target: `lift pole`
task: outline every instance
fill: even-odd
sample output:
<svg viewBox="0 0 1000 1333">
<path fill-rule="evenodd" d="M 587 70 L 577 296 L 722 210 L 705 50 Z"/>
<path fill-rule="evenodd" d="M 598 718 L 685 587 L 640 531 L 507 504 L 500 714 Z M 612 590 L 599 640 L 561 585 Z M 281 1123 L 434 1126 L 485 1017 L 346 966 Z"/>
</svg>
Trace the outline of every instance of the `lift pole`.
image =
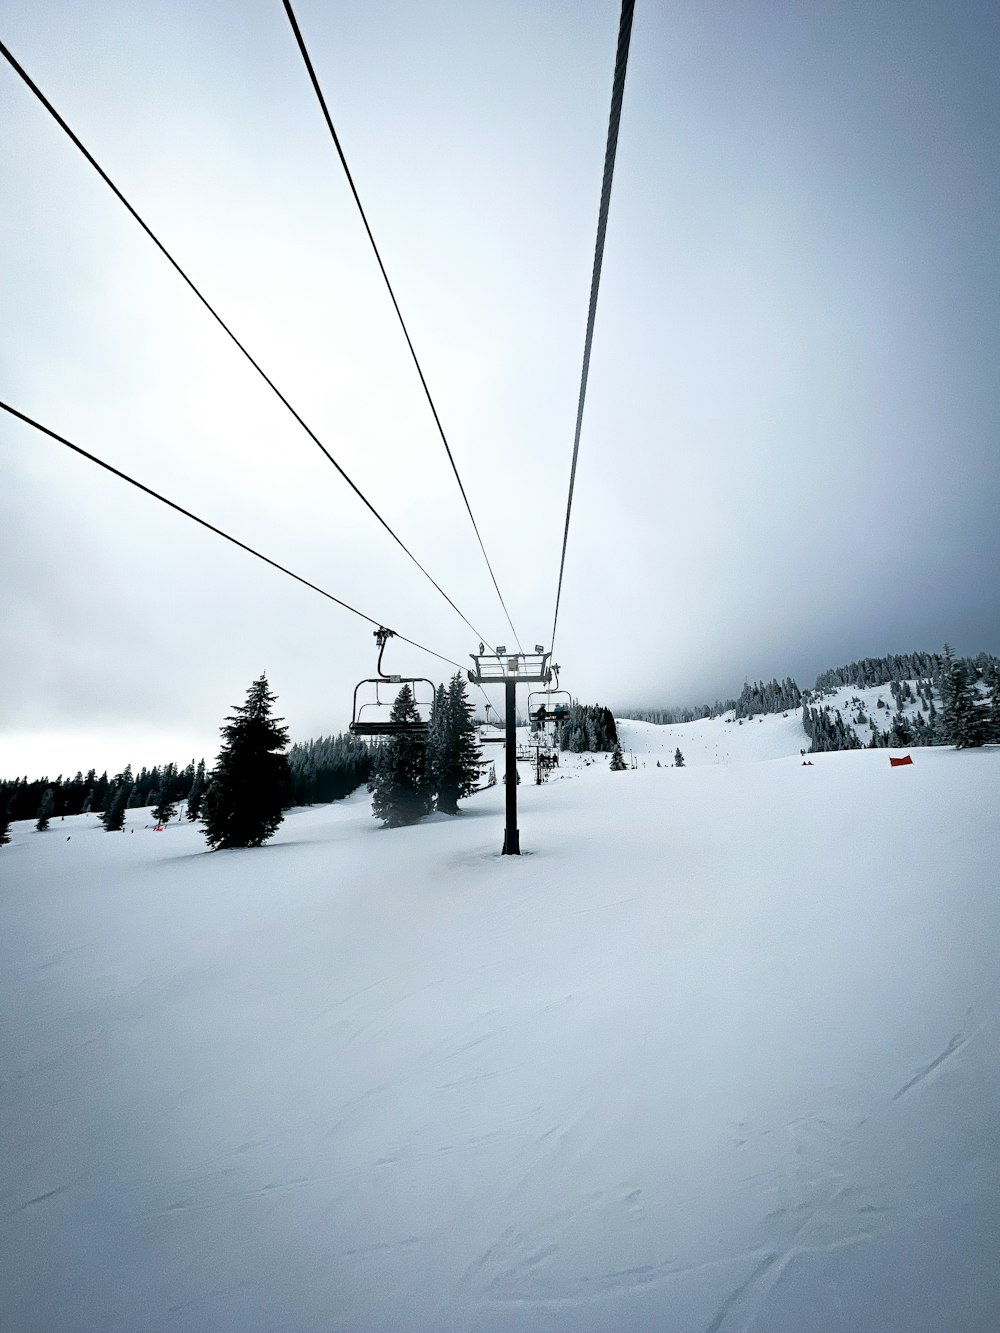
<svg viewBox="0 0 1000 1333">
<path fill-rule="evenodd" d="M 499 646 L 488 652 L 481 642 L 479 654 L 470 654 L 475 664 L 474 669 L 468 672 L 469 681 L 480 686 L 504 684 L 505 688 L 506 718 L 505 732 L 506 754 L 505 774 L 506 794 L 506 824 L 502 855 L 520 855 L 519 831 L 517 825 L 516 686 L 520 683 L 527 684 L 536 683 L 550 685 L 554 669 L 549 664 L 550 654 L 540 645 L 536 645 L 534 653 L 521 652 L 508 654 L 505 647 Z"/>
<path fill-rule="evenodd" d="M 519 832 L 517 825 L 517 788 L 516 743 L 516 678 L 507 678 L 505 685 L 506 717 L 506 763 L 505 772 L 506 794 L 506 823 L 502 855 L 520 855 Z"/>
</svg>

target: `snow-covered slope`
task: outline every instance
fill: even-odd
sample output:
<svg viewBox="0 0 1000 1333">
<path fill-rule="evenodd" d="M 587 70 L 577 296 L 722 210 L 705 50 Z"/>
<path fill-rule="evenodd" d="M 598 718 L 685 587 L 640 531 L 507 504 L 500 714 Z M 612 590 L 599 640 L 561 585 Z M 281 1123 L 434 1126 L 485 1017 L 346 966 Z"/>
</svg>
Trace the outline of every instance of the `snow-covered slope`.
<svg viewBox="0 0 1000 1333">
<path fill-rule="evenodd" d="M 681 748 L 686 765 L 746 763 L 799 755 L 800 750 L 808 749 L 810 742 L 802 727 L 800 709 L 785 714 L 760 715 L 751 720 L 735 720 L 732 713 L 685 723 L 658 725 L 644 722 L 616 719 L 616 724 L 623 749 L 642 756 L 646 763 L 672 763 L 675 750 Z"/>
<path fill-rule="evenodd" d="M 19 1333 L 302 1330 L 429 1333 L 658 1330 L 673 1333 L 986 1333 L 999 1327 L 1000 903 L 998 899 L 1000 752 L 918 751 L 910 768 L 890 769 L 885 751 L 820 754 L 808 768 L 792 758 L 673 768 L 610 773 L 605 762 L 561 770 L 566 780 L 520 787 L 522 858 L 500 858 L 503 787 L 477 794 L 460 817 L 389 832 L 375 827 L 366 797 L 291 814 L 269 847 L 208 855 L 196 828 L 176 825 L 107 835 L 86 815 L 37 834 L 22 823 L 0 855 L 0 1254 L 0 1327 Z M 768 736 L 767 720 L 703 734 Z M 670 731 L 625 724 L 633 750 L 642 735 Z"/>
<path fill-rule="evenodd" d="M 686 764 L 727 764 L 765 760 L 795 755 L 812 744 L 802 725 L 801 708 L 738 719 L 732 710 L 717 717 L 663 726 L 617 718 L 616 722 L 623 748 L 671 763 L 675 748 L 681 748 Z M 875 726 L 885 733 L 898 710 L 912 723 L 920 712 L 926 723 L 930 715 L 926 704 L 916 696 L 916 680 L 905 682 L 914 697 L 904 702 L 900 711 L 889 685 L 867 688 L 851 686 L 809 692 L 809 706 L 828 710 L 832 718 L 840 717 L 862 746 L 868 746 Z M 940 708 L 940 699 L 935 695 L 935 705 Z"/>
<path fill-rule="evenodd" d="M 916 697 L 903 701 L 900 709 L 888 685 L 864 688 L 849 686 L 811 692 L 809 699 L 811 705 L 825 708 L 834 716 L 840 715 L 843 721 L 853 732 L 863 746 L 871 741 L 873 725 L 883 732 L 889 729 L 893 717 L 900 711 L 910 724 L 921 712 L 926 723 L 931 715 L 925 702 Z M 916 680 L 905 682 L 915 696 Z M 941 703 L 939 695 L 934 692 L 935 707 L 940 709 Z"/>
</svg>

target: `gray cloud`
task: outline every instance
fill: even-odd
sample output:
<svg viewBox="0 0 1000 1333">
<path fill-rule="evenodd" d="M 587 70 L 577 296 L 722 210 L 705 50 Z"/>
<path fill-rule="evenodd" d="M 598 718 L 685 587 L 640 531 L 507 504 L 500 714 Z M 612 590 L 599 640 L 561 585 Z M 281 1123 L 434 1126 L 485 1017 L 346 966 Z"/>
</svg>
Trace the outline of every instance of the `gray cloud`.
<svg viewBox="0 0 1000 1333">
<path fill-rule="evenodd" d="M 615 703 L 692 702 L 737 690 L 745 677 L 792 673 L 805 685 L 819 669 L 857 656 L 941 645 L 998 651 L 997 265 L 998 16 L 994 7 L 859 3 L 808 10 L 638 6 L 556 657 L 573 692 Z M 298 13 L 510 607 L 525 643 L 549 640 L 602 159 L 617 7 L 376 5 L 341 12 L 302 0 Z M 510 638 L 279 6 L 142 3 L 89 9 L 41 0 L 8 6 L 5 40 L 398 531 L 488 639 Z M 389 624 L 461 662 L 477 640 L 348 492 L 10 71 L 2 70 L 1 396 Z M 5 611 L 0 629 L 1 771 L 76 766 L 102 741 L 111 763 L 213 752 L 222 714 L 264 667 L 298 737 L 343 727 L 354 681 L 372 668 L 371 628 L 252 562 L 7 419 L 0 423 Z M 398 649 L 398 666 L 451 670 Z"/>
</svg>

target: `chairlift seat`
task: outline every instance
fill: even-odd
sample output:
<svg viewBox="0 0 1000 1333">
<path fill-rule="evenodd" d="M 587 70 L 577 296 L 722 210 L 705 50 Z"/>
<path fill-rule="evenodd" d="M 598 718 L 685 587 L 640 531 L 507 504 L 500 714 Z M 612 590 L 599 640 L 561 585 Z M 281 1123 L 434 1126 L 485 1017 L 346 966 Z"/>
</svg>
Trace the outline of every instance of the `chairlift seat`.
<svg viewBox="0 0 1000 1333">
<path fill-rule="evenodd" d="M 383 736 L 410 735 L 421 737 L 426 736 L 429 730 L 429 723 L 425 722 L 413 723 L 403 723 L 388 721 L 374 721 L 360 720 L 351 722 L 349 729 L 352 734 L 362 736 Z"/>
</svg>

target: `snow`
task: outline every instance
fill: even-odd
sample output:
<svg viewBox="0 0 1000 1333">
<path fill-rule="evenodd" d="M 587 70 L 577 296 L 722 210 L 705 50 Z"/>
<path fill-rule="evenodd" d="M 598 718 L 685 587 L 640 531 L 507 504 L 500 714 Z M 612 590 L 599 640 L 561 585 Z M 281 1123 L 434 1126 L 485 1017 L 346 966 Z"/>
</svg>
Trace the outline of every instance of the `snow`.
<svg viewBox="0 0 1000 1333">
<path fill-rule="evenodd" d="M 643 755 L 650 762 L 672 763 L 675 750 L 680 747 L 686 765 L 752 763 L 799 754 L 800 750 L 809 748 L 810 742 L 802 727 L 800 708 L 784 714 L 757 715 L 752 719 L 737 720 L 731 712 L 712 718 L 670 725 L 657 725 L 639 721 L 623 720 L 616 722 L 623 750 Z"/>
<path fill-rule="evenodd" d="M 339 804 L 292 812 L 267 848 L 209 855 L 196 827 L 175 823 L 154 834 L 147 811 L 129 811 L 129 832 L 106 835 L 92 815 L 54 822 L 45 835 L 22 822 L 0 855 L 0 1253 L 0 1327 L 19 1333 L 302 1330 L 429 1333 L 668 1330 L 672 1333 L 985 1333 L 1000 1326 L 999 982 L 997 974 L 1000 751 L 914 750 L 914 766 L 891 770 L 885 750 L 821 754 L 802 767 L 800 729 L 777 757 L 781 716 L 754 723 L 621 724 L 641 767 L 620 774 L 575 757 L 546 786 L 520 785 L 522 858 L 501 858 L 504 787 L 477 793 L 460 816 L 393 831 L 378 829 L 363 792 Z M 690 767 L 657 769 L 679 743 Z"/>
</svg>

